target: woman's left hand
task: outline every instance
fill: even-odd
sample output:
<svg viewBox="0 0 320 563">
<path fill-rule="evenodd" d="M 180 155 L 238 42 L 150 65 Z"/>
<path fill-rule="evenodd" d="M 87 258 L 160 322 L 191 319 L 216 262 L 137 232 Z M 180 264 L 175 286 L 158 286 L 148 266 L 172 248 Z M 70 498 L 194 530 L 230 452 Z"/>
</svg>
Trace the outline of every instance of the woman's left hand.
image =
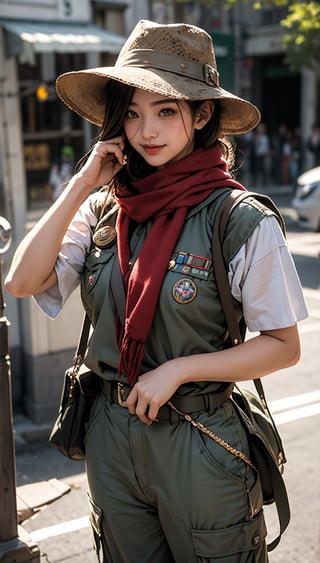
<svg viewBox="0 0 320 563">
<path fill-rule="evenodd" d="M 175 360 L 171 360 L 160 366 L 154 370 L 140 376 L 138 381 L 134 386 L 126 401 L 129 412 L 139 417 L 141 421 L 149 425 L 156 421 L 159 409 L 170 399 L 180 385 L 179 374 Z M 182 367 L 182 357 L 179 360 L 179 371 Z"/>
<path fill-rule="evenodd" d="M 241 344 L 228 349 L 172 359 L 163 364 L 154 370 L 140 376 L 138 381 L 128 396 L 127 405 L 131 414 L 135 414 L 145 423 L 149 425 L 156 420 L 159 408 L 167 402 L 181 385 L 190 382 L 206 381 L 225 382 L 239 382 L 263 377 L 268 374 L 293 365 L 300 359 L 300 346 L 298 329 L 296 324 L 287 328 L 264 331 Z"/>
</svg>

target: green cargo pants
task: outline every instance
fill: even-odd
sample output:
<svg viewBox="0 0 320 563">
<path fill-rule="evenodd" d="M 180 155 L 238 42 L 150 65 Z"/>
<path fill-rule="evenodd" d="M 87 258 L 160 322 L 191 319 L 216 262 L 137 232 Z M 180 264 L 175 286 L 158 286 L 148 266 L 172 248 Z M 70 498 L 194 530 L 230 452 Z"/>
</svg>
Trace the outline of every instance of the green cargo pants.
<svg viewBox="0 0 320 563">
<path fill-rule="evenodd" d="M 265 542 L 266 532 L 262 508 L 262 495 L 259 481 L 251 468 L 166 407 L 162 408 L 162 419 L 148 427 L 121 405 L 107 401 L 101 394 L 96 401 L 88 427 L 86 443 L 90 514 L 98 560 L 102 563 L 263 563 L 268 561 Z M 237 449 L 248 453 L 246 436 L 234 412 L 231 401 L 227 401 L 212 414 L 198 413 L 195 418 Z"/>
</svg>

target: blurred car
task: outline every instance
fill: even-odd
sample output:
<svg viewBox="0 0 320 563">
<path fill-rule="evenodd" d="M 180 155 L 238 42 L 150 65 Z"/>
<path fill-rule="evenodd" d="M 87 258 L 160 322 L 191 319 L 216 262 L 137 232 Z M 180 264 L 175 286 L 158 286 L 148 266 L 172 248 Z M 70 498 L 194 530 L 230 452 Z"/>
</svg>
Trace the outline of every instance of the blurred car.
<svg viewBox="0 0 320 563">
<path fill-rule="evenodd" d="M 297 179 L 295 195 L 292 201 L 292 205 L 297 214 L 297 219 L 301 226 L 304 226 L 318 232 L 320 231 L 320 165 L 307 171 L 300 175 Z"/>
</svg>

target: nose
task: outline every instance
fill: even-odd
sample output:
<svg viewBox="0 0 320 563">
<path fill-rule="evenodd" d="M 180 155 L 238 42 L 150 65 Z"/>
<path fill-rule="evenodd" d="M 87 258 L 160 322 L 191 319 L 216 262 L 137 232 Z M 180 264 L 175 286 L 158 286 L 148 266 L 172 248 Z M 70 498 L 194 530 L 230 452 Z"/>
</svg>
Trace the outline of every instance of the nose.
<svg viewBox="0 0 320 563">
<path fill-rule="evenodd" d="M 158 134 L 154 121 L 152 118 L 145 118 L 143 121 L 141 128 L 141 133 L 144 139 L 156 138 Z"/>
</svg>

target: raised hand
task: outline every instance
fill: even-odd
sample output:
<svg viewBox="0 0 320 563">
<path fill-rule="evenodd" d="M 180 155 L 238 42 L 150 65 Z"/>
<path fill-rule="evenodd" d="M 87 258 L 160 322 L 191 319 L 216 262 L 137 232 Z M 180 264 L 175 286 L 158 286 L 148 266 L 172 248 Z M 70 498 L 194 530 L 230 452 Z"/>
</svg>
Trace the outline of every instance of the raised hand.
<svg viewBox="0 0 320 563">
<path fill-rule="evenodd" d="M 107 184 L 114 176 L 126 163 L 126 158 L 123 152 L 125 145 L 123 136 L 119 136 L 105 141 L 98 141 L 94 146 L 86 162 L 78 174 L 87 184 L 93 188 Z"/>
</svg>

